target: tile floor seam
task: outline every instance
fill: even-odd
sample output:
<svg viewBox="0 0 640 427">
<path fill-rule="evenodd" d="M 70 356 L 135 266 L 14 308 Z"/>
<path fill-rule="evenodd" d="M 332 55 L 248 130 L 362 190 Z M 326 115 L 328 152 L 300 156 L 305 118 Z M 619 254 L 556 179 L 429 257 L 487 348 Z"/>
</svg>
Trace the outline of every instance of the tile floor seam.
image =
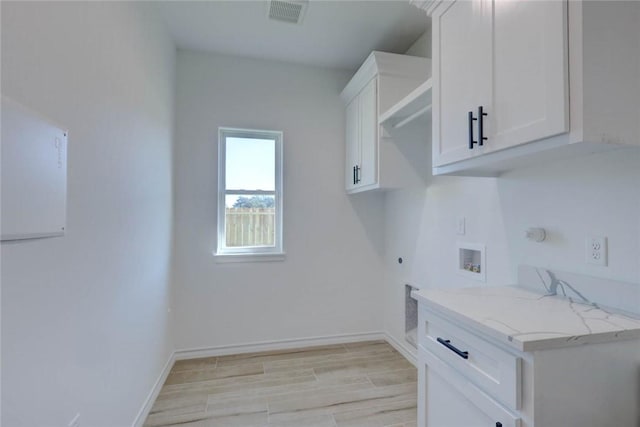
<svg viewBox="0 0 640 427">
<path fill-rule="evenodd" d="M 365 377 L 369 383 L 370 383 L 372 387 L 379 387 L 377 386 L 376 386 L 370 378 L 369 375 L 371 374 L 366 374 Z"/>
</svg>

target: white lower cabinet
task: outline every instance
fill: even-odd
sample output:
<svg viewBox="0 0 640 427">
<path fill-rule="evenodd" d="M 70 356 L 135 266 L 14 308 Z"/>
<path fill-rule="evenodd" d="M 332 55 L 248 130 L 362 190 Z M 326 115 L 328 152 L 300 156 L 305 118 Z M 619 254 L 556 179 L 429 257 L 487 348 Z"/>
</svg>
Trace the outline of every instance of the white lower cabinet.
<svg viewBox="0 0 640 427">
<path fill-rule="evenodd" d="M 419 426 L 444 427 L 520 427 L 520 421 L 519 417 L 495 401 L 468 380 L 427 350 L 420 348 L 419 367 L 421 373 L 419 395 L 419 400 L 426 403 L 419 409 Z"/>
<path fill-rule="evenodd" d="M 431 310 L 419 302 L 418 341 L 418 427 L 637 427 L 640 419 L 640 393 L 638 371 L 640 360 L 640 339 L 634 336 L 617 341 L 599 342 L 584 345 L 568 344 L 525 352 L 496 341 L 493 337 L 443 312 Z"/>
<path fill-rule="evenodd" d="M 518 412 L 521 402 L 521 358 L 489 343 L 444 318 L 433 315 L 421 307 L 419 311 L 418 337 L 419 381 L 418 400 L 418 426 L 423 427 L 521 427 L 521 422 Z"/>
</svg>

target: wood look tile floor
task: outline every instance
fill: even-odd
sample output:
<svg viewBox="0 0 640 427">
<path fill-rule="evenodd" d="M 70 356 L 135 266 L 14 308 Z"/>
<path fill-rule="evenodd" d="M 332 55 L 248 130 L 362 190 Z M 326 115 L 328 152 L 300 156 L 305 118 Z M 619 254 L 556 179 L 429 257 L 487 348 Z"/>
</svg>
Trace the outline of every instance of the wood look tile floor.
<svg viewBox="0 0 640 427">
<path fill-rule="evenodd" d="M 221 426 L 261 427 L 416 427 L 417 373 L 415 368 L 400 354 L 383 340 L 357 343 L 300 349 L 184 360 L 175 363 L 146 421 L 145 426 L 215 427 Z"/>
</svg>

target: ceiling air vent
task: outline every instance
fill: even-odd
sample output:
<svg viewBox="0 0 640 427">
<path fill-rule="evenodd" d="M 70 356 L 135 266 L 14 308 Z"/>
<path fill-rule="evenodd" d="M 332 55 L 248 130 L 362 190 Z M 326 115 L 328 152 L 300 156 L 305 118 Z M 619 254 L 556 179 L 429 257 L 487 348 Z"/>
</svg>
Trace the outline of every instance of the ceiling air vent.
<svg viewBox="0 0 640 427">
<path fill-rule="evenodd" d="M 270 0 L 268 8 L 268 16 L 270 19 L 282 21 L 296 24 L 302 22 L 308 3 L 306 0 Z"/>
</svg>

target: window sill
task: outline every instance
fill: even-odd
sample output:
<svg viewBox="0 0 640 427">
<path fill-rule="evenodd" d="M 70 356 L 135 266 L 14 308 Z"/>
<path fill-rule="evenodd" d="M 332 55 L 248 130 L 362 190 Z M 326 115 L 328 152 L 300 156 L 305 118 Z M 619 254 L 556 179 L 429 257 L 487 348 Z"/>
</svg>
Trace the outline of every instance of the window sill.
<svg viewBox="0 0 640 427">
<path fill-rule="evenodd" d="M 287 255 L 283 252 L 279 252 L 277 253 L 267 253 L 261 254 L 257 253 L 247 254 L 220 254 L 214 253 L 214 259 L 216 263 L 233 263 L 256 262 L 277 262 L 284 261 Z"/>
</svg>

